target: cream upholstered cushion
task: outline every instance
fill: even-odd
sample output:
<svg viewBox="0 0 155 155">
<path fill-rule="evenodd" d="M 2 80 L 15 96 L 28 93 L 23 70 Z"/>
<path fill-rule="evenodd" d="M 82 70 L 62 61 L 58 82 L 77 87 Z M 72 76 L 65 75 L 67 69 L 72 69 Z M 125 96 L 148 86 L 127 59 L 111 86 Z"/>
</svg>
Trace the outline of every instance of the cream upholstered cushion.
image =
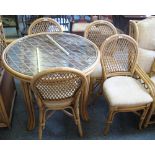
<svg viewBox="0 0 155 155">
<path fill-rule="evenodd" d="M 153 100 L 151 96 L 150 95 L 141 84 L 140 82 L 135 79 L 131 77 L 125 76 L 117 76 L 109 78 L 103 83 L 103 91 L 108 99 L 111 106 L 134 106 L 143 105 L 149 103 L 151 103 Z"/>
<path fill-rule="evenodd" d="M 138 41 L 139 47 L 145 48 L 146 49 L 155 50 L 155 19 L 153 16 L 152 18 L 148 18 L 137 23 L 139 34 Z"/>
<path fill-rule="evenodd" d="M 94 71 L 90 74 L 90 77 L 99 78 L 103 77 L 102 76 L 102 67 L 100 62 L 99 62 L 96 67 Z"/>
<path fill-rule="evenodd" d="M 90 23 L 74 23 L 72 27 L 72 32 L 84 32 L 86 28 L 89 24 Z"/>
<path fill-rule="evenodd" d="M 145 49 L 139 48 L 138 61 L 139 66 L 147 73 L 149 73 L 151 69 L 151 67 L 154 61 L 155 55 L 155 51 Z"/>
</svg>

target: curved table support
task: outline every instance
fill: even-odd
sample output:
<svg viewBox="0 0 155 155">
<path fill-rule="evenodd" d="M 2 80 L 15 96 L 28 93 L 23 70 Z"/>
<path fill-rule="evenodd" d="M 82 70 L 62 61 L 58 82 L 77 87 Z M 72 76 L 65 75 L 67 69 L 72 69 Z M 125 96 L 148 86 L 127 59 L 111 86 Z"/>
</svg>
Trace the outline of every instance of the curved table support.
<svg viewBox="0 0 155 155">
<path fill-rule="evenodd" d="M 88 100 L 89 94 L 89 90 L 90 76 L 87 76 L 87 82 L 85 87 L 82 93 L 81 97 L 80 110 L 81 116 L 84 121 L 88 121 L 89 120 L 88 109 L 88 104 L 89 98 Z"/>
<path fill-rule="evenodd" d="M 28 120 L 27 129 L 29 130 L 33 130 L 33 129 L 35 126 L 35 119 L 34 108 L 32 100 L 32 95 L 31 97 L 32 93 L 31 95 L 30 84 L 27 82 L 21 81 L 21 84 L 23 92 L 25 103 L 28 114 Z"/>
</svg>

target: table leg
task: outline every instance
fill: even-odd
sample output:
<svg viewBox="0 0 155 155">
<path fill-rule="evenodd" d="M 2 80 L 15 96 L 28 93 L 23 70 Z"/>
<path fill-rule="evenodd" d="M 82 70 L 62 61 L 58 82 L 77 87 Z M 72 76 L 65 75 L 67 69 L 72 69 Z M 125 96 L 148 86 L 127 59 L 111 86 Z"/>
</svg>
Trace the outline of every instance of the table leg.
<svg viewBox="0 0 155 155">
<path fill-rule="evenodd" d="M 22 81 L 21 82 L 22 87 L 25 103 L 28 114 L 28 121 L 27 128 L 28 130 L 32 130 L 35 126 L 35 120 L 34 109 L 32 99 L 30 87 L 30 83 Z"/>
<path fill-rule="evenodd" d="M 89 118 L 88 113 L 88 109 L 87 111 L 88 106 L 88 102 L 89 90 L 90 76 L 87 76 L 87 82 L 81 96 L 81 107 L 80 105 L 81 116 L 83 120 L 88 121 Z"/>
</svg>

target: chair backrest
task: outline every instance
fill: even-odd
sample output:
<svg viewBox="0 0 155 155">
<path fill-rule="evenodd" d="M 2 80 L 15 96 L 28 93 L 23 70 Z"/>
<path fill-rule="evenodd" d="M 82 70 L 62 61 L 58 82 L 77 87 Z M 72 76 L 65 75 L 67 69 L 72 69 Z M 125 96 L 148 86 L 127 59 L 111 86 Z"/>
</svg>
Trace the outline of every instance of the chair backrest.
<svg viewBox="0 0 155 155">
<path fill-rule="evenodd" d="M 7 46 L 5 41 L 5 37 L 3 29 L 3 25 L 1 21 L 0 23 L 0 67 L 2 65 L 1 58 L 2 53 L 6 47 Z"/>
<path fill-rule="evenodd" d="M 153 16 L 151 16 L 147 18 L 142 20 L 131 20 L 129 23 L 129 35 L 133 37 L 138 43 L 139 47 L 146 49 L 153 50 L 155 50 L 155 46 L 154 42 L 155 38 L 155 28 L 154 30 L 155 24 L 155 17 Z"/>
<path fill-rule="evenodd" d="M 58 22 L 50 18 L 38 18 L 40 19 L 36 19 L 30 26 L 28 30 L 28 35 L 33 34 L 44 32 L 61 32 L 63 31 L 61 27 Z"/>
<path fill-rule="evenodd" d="M 151 16 L 147 18 L 142 20 L 130 20 L 129 25 L 129 35 L 135 39 L 137 41 L 139 50 L 138 59 L 138 63 L 141 68 L 147 73 L 150 74 L 151 72 L 151 68 L 154 62 L 155 56 L 155 22 L 155 17 L 153 16 Z"/>
<path fill-rule="evenodd" d="M 105 79 L 112 76 L 123 75 L 130 75 L 132 76 L 134 72 L 136 63 L 137 63 L 138 49 L 136 41 L 131 37 L 127 35 L 123 34 L 116 34 L 106 39 L 103 43 L 101 47 L 101 63 L 103 70 L 103 75 Z"/>
<path fill-rule="evenodd" d="M 100 48 L 104 40 L 112 35 L 117 34 L 117 31 L 113 24 L 107 21 L 102 20 L 98 20 L 96 21 L 95 21 L 89 24 L 86 29 L 84 35 L 86 38 L 90 40 L 98 46 L 98 48 Z"/>
<path fill-rule="evenodd" d="M 64 68 L 54 68 L 46 70 L 43 71 L 34 76 L 32 82 L 31 81 L 31 86 L 34 92 L 39 98 L 42 102 L 43 104 L 43 101 L 58 101 L 68 99 L 74 97 L 79 94 L 79 93 L 83 88 L 86 83 L 86 78 L 84 74 L 81 71 L 74 69 L 66 67 L 62 67 Z"/>
</svg>

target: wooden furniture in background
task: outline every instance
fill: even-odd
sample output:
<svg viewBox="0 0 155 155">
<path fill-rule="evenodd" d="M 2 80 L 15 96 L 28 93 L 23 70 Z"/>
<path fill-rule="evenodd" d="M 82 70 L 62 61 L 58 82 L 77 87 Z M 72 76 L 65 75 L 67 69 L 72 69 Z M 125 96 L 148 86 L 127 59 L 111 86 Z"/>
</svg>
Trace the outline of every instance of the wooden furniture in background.
<svg viewBox="0 0 155 155">
<path fill-rule="evenodd" d="M 61 27 L 58 22 L 57 22 L 54 20 L 50 18 L 47 18 L 43 17 L 45 18 L 40 18 L 35 20 L 30 26 L 28 30 L 28 35 L 33 34 L 44 32 L 61 32 L 63 31 Z"/>
<path fill-rule="evenodd" d="M 72 15 L 71 23 L 70 30 L 71 33 L 76 34 L 82 36 L 84 35 L 84 32 L 86 28 L 92 20 L 91 16 L 87 15 L 75 15 L 77 16 Z"/>
<path fill-rule="evenodd" d="M 59 67 L 69 67 L 74 68 L 80 70 L 87 76 L 94 70 L 99 60 L 100 56 L 99 50 L 94 43 L 83 37 L 73 34 L 58 32 L 51 33 L 44 33 L 29 35 L 19 39 L 15 42 L 9 44 L 3 53 L 2 58 L 5 69 L 14 76 L 20 79 L 22 86 L 25 99 L 25 103 L 27 108 L 28 114 L 28 129 L 30 130 L 34 128 L 35 124 L 34 109 L 33 104 L 31 98 L 31 92 L 29 86 L 32 79 L 34 75 L 41 71 L 45 69 Z M 80 105 L 81 109 L 81 114 L 82 118 L 86 120 L 88 119 L 87 104 L 88 84 L 84 91 L 85 95 L 81 96 L 83 101 Z M 63 50 L 47 37 L 47 34 L 65 50 L 70 54 L 68 56 Z"/>
<path fill-rule="evenodd" d="M 15 26 L 17 34 L 18 36 L 19 32 L 19 29 L 18 16 L 16 15 L 3 15 L 1 16 L 3 25 L 4 28 L 14 28 Z"/>
<path fill-rule="evenodd" d="M 46 114 L 49 110 L 54 112 L 58 110 L 61 110 L 68 115 L 73 117 L 76 125 L 78 126 L 80 136 L 83 136 L 82 126 L 81 125 L 79 111 L 79 107 L 80 97 L 81 93 L 84 88 L 87 81 L 86 76 L 80 71 L 75 69 L 67 68 L 69 67 L 66 67 L 62 68 L 54 68 L 43 71 L 35 75 L 32 80 L 31 85 L 33 91 L 37 100 L 37 102 L 39 109 L 39 139 L 42 139 L 42 130 L 44 129 L 46 120 L 48 116 L 46 118 Z"/>
<path fill-rule="evenodd" d="M 134 112 L 140 116 L 139 129 L 143 126 L 144 120 L 149 109 L 151 104 L 155 104 L 155 88 L 152 82 L 147 74 L 139 67 L 137 63 L 138 49 L 136 41 L 128 35 L 121 34 L 117 34 L 112 36 L 105 40 L 101 47 L 101 63 L 103 70 L 103 75 L 104 79 L 103 86 L 103 92 L 109 104 L 109 111 L 104 131 L 105 136 L 109 131 L 110 126 L 116 113 L 121 112 Z"/>
<path fill-rule="evenodd" d="M 129 21 L 132 20 L 141 20 L 146 18 L 146 15 L 113 15 L 112 17 L 113 23 L 115 26 L 116 27 L 123 31 L 125 34 L 129 34 Z"/>
</svg>

